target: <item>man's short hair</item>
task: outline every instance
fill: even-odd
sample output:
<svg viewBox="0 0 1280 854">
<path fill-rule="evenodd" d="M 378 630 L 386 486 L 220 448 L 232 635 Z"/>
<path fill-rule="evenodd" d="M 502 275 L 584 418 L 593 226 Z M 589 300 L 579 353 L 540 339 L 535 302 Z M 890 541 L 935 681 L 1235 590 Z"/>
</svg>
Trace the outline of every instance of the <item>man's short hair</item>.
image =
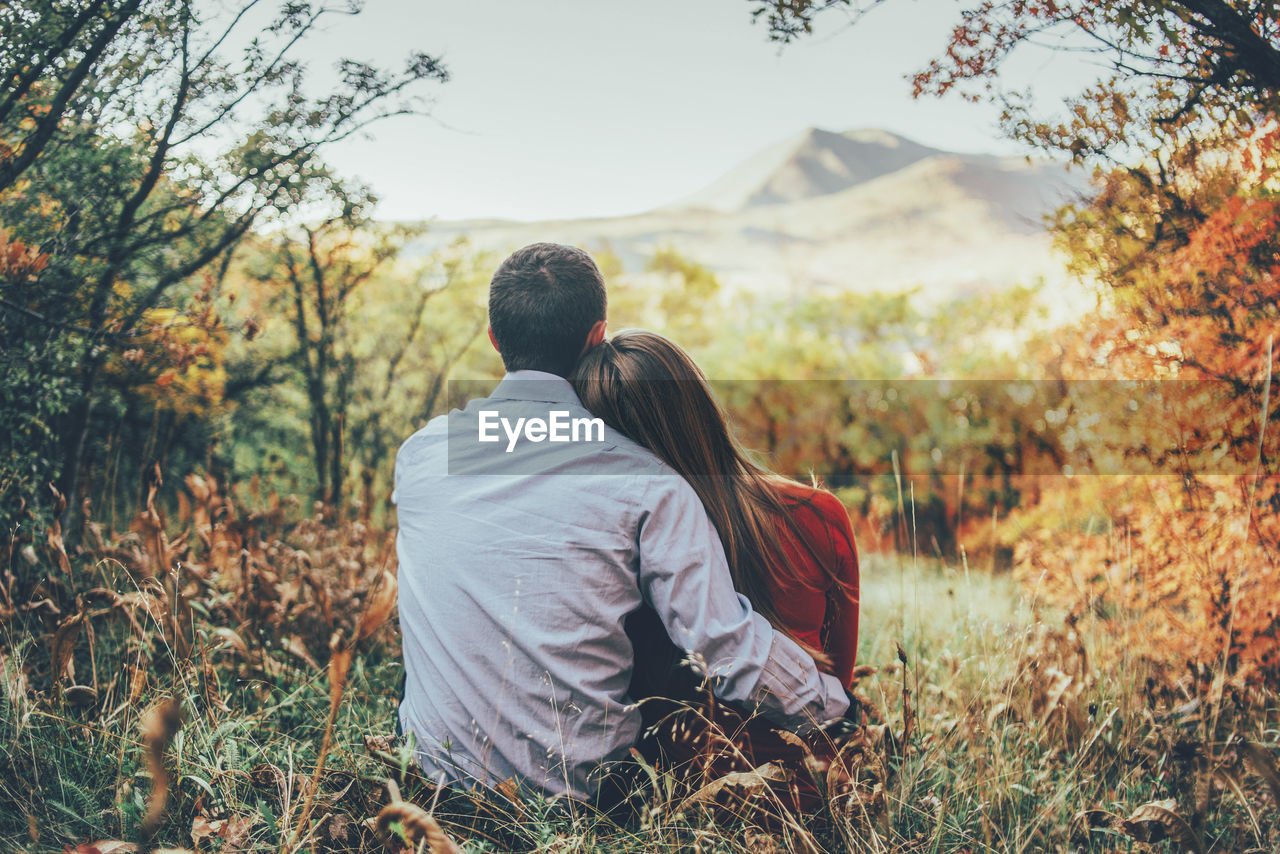
<svg viewBox="0 0 1280 854">
<path fill-rule="evenodd" d="M 520 249 L 503 261 L 491 280 L 489 296 L 489 323 L 507 371 L 536 370 L 567 377 L 573 370 L 592 327 L 606 316 L 607 298 L 602 274 L 590 255 L 576 247 L 550 243 L 535 243 Z"/>
</svg>

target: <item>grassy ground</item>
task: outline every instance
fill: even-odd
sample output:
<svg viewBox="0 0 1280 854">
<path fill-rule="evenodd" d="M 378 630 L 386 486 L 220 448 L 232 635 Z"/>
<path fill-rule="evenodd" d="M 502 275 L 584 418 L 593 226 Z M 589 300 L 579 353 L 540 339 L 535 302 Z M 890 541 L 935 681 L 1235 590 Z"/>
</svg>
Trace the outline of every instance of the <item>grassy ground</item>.
<svg viewBox="0 0 1280 854">
<path fill-rule="evenodd" d="M 1279 781 L 1268 782 L 1280 742 L 1280 707 L 1275 696 L 1240 691 L 1190 676 L 1178 683 L 1150 685 L 1131 645 L 1077 637 L 1059 615 L 1038 612 L 1035 601 L 1005 577 L 902 559 L 867 559 L 863 573 L 861 662 L 880 669 L 858 685 L 904 747 L 877 756 L 883 789 L 860 800 L 860 809 L 835 815 L 825 833 L 808 817 L 764 835 L 734 821 L 715 823 L 698 807 L 654 809 L 639 828 L 622 829 L 601 818 L 559 816 L 534 799 L 507 806 L 500 820 L 522 829 L 529 849 L 551 851 L 767 851 L 779 848 L 869 851 L 1280 850 Z M 191 644 L 176 643 L 182 620 L 145 608 L 134 623 L 95 615 L 92 596 L 81 596 L 92 638 L 79 629 L 70 658 L 85 684 L 93 671 L 93 697 L 46 678 L 58 657 L 58 630 L 39 642 L 9 621 L 0 634 L 0 850 L 56 851 L 92 840 L 123 840 L 197 850 L 360 850 L 383 844 L 369 822 L 388 801 L 385 780 L 401 776 L 367 748 L 365 738 L 391 735 L 400 668 L 390 638 L 356 646 L 322 774 L 315 772 L 332 700 L 321 639 L 307 648 L 254 625 L 245 615 L 229 624 L 232 591 L 185 597 L 134 585 L 109 561 L 98 561 L 79 587 L 152 594 L 158 603 L 190 602 Z M 166 697 L 178 697 L 183 719 L 165 731 L 160 710 Z M 170 781 L 162 812 L 154 795 L 157 777 Z M 494 850 L 493 843 L 459 839 L 470 850 Z M 412 837 L 411 821 L 391 827 Z M 237 625 L 236 641 L 219 631 Z"/>
</svg>

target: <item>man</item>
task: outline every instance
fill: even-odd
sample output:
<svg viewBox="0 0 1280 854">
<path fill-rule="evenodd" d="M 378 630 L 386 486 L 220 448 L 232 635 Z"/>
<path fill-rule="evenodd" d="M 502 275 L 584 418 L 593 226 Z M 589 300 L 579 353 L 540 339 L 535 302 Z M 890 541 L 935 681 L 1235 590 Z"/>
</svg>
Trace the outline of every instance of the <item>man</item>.
<svg viewBox="0 0 1280 854">
<path fill-rule="evenodd" d="M 704 660 L 717 696 L 754 706 L 781 725 L 796 730 L 841 717 L 849 703 L 837 679 L 820 673 L 807 653 L 771 628 L 734 590 L 719 538 L 691 487 L 653 454 L 589 416 L 566 379 L 580 356 L 605 338 L 606 294 L 601 272 L 585 251 L 555 244 L 533 244 L 507 257 L 492 279 L 489 300 L 490 337 L 508 372 L 491 396 L 433 420 L 406 441 L 397 455 L 395 500 L 399 516 L 400 610 L 406 680 L 400 725 L 416 736 L 419 763 L 428 775 L 454 784 L 491 786 L 513 777 L 551 793 L 591 799 L 601 785 L 600 769 L 627 757 L 639 736 L 640 716 L 627 695 L 634 657 L 623 620 L 648 603 L 675 643 Z"/>
</svg>

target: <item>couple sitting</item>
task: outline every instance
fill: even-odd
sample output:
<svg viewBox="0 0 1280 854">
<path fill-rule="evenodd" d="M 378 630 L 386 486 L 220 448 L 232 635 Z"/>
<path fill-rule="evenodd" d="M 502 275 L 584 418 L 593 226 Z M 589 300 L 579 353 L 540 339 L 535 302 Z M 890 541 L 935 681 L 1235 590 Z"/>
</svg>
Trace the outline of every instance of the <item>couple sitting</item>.
<svg viewBox="0 0 1280 854">
<path fill-rule="evenodd" d="M 677 345 L 651 332 L 629 331 L 605 338 L 606 294 L 602 275 L 590 256 L 575 247 L 535 243 L 509 256 L 493 276 L 489 298 L 490 337 L 508 372 L 491 396 L 432 420 L 404 443 L 397 456 L 394 500 L 398 508 L 399 608 L 406 679 L 400 726 L 416 736 L 418 762 L 427 777 L 469 789 L 515 780 L 542 791 L 608 806 L 621 795 L 616 772 L 641 744 L 646 696 L 695 701 L 671 664 L 687 655 L 701 663 L 714 696 L 773 727 L 804 733 L 849 715 L 858 620 L 858 568 L 848 515 L 834 496 L 765 471 L 743 455 L 696 364 Z M 669 728 L 660 749 L 677 755 L 682 747 Z"/>
</svg>

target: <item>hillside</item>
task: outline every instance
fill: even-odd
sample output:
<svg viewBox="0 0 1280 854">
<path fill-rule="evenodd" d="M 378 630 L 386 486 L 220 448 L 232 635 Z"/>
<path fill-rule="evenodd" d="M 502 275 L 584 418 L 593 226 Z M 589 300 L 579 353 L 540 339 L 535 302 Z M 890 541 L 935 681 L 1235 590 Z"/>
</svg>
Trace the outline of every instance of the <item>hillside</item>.
<svg viewBox="0 0 1280 854">
<path fill-rule="evenodd" d="M 728 286 L 775 293 L 800 293 L 826 289 L 899 290 L 919 285 L 930 302 L 978 290 L 997 289 L 1043 277 L 1054 284 L 1067 278 L 1042 227 L 1043 216 L 1069 198 L 1078 179 L 1054 163 L 1029 163 L 1025 158 L 953 153 L 931 148 L 879 129 L 838 133 L 812 128 L 753 156 L 701 191 L 652 211 L 631 216 L 527 223 L 492 220 L 437 222 L 418 248 L 427 252 L 465 234 L 479 247 L 503 252 L 542 239 L 614 251 L 630 270 L 639 270 L 657 247 L 668 245 L 716 270 Z"/>
</svg>

